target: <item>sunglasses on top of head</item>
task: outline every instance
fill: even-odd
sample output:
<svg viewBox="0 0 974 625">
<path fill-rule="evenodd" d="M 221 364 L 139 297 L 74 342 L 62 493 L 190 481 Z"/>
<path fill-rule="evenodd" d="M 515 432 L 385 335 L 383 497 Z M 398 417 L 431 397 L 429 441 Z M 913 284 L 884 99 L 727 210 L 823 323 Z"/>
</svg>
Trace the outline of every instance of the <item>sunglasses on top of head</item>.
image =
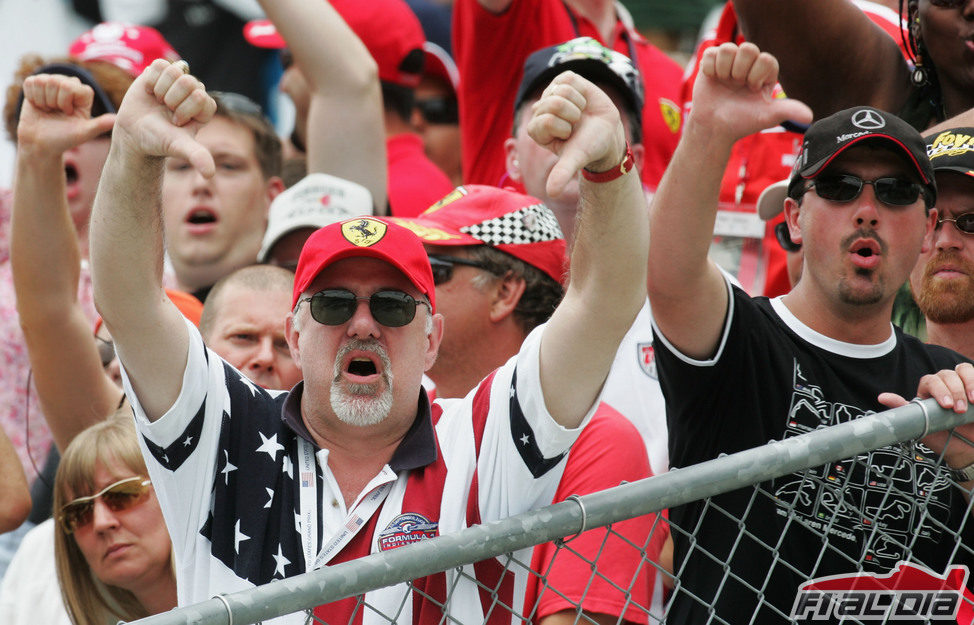
<svg viewBox="0 0 974 625">
<path fill-rule="evenodd" d="M 336 326 L 347 322 L 354 316 L 359 301 L 368 301 L 369 309 L 376 322 L 387 327 L 402 327 L 412 322 L 415 317 L 417 305 L 421 304 L 431 308 L 430 303 L 422 299 L 417 299 L 401 291 L 393 290 L 379 291 L 368 297 L 360 297 L 345 289 L 327 289 L 303 299 L 298 303 L 307 301 L 312 318 L 323 325 Z"/>
<path fill-rule="evenodd" d="M 937 231 L 941 228 L 945 222 L 951 222 L 957 230 L 966 235 L 970 235 L 974 234 L 974 212 L 966 212 L 968 213 L 963 213 L 953 218 L 938 216 L 936 227 Z"/>
<path fill-rule="evenodd" d="M 834 202 L 849 202 L 855 200 L 861 193 L 865 185 L 872 185 L 875 195 L 880 202 L 892 206 L 907 206 L 916 202 L 923 192 L 923 186 L 906 178 L 888 177 L 883 177 L 872 180 L 866 180 L 851 174 L 842 174 L 838 175 L 826 175 L 815 178 L 803 191 L 807 192 L 813 188 L 819 197 Z"/>
<path fill-rule="evenodd" d="M 111 511 L 117 512 L 129 509 L 138 504 L 143 502 L 151 484 L 150 480 L 140 476 L 134 476 L 116 482 L 106 487 L 96 494 L 78 498 L 64 505 L 58 515 L 57 520 L 66 534 L 70 534 L 92 522 L 95 502 L 100 498 Z"/>
</svg>

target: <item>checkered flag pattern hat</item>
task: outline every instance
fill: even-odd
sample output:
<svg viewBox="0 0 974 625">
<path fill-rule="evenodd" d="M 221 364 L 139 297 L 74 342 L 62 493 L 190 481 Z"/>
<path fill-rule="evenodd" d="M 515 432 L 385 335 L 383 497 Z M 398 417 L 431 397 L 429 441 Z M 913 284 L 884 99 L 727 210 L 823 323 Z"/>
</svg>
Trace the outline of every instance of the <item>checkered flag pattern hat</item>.
<svg viewBox="0 0 974 625">
<path fill-rule="evenodd" d="M 567 262 L 566 244 L 555 215 L 539 199 L 510 190 L 484 185 L 464 185 L 456 189 L 415 218 L 393 218 L 392 220 L 412 230 L 426 245 L 457 246 L 488 245 L 511 255 L 542 271 L 560 283 L 565 282 Z"/>
</svg>

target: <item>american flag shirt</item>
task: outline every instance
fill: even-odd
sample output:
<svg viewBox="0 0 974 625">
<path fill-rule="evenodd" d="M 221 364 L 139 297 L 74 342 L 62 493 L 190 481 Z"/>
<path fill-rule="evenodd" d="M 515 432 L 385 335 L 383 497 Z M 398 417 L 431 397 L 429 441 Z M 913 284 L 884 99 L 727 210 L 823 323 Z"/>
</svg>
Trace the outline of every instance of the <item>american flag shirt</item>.
<svg viewBox="0 0 974 625">
<path fill-rule="evenodd" d="M 327 464 L 327 451 L 313 444 L 299 412 L 302 383 L 289 392 L 263 390 L 205 347 L 197 329 L 188 322 L 189 352 L 180 395 L 167 413 L 153 423 L 147 419 L 124 373 L 124 386 L 135 411 L 140 443 L 173 543 L 180 607 L 305 572 L 300 507 L 301 482 L 315 480 L 317 535 L 316 553 L 341 530 L 348 517 L 328 511 L 322 501 L 337 483 Z M 388 463 L 359 496 L 351 514 L 378 484 L 389 490 L 373 514 L 347 527 L 354 535 L 327 563 L 334 564 L 547 505 L 552 501 L 564 467 L 564 456 L 582 429 L 563 429 L 547 413 L 540 388 L 539 351 L 542 327 L 527 337 L 520 352 L 462 399 L 428 401 L 425 392 L 418 388 L 417 418 Z M 368 592 L 363 599 L 377 610 L 355 610 L 355 598 L 316 607 L 315 615 L 333 625 L 389 623 L 376 613 L 394 614 L 397 623 L 441 623 L 448 588 L 450 618 L 473 625 L 518 622 L 507 612 L 488 609 L 499 600 L 506 605 L 520 605 L 526 584 L 526 571 L 505 573 L 496 559 L 467 566 L 464 577 L 453 570 L 414 581 L 420 592 L 411 594 L 405 584 Z M 300 449 L 310 443 L 315 452 L 314 474 L 301 475 Z M 500 590 L 500 597 L 482 595 L 468 574 Z M 276 618 L 273 623 L 304 623 L 304 613 Z"/>
</svg>

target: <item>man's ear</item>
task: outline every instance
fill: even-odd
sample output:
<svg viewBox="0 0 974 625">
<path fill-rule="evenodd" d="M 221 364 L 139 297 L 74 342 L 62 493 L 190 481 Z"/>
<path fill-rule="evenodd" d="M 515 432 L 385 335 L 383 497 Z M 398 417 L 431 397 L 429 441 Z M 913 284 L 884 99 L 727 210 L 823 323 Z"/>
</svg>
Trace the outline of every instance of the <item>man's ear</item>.
<svg viewBox="0 0 974 625">
<path fill-rule="evenodd" d="M 265 210 L 265 220 L 269 211 L 270 203 L 281 193 L 286 189 L 283 180 L 277 176 L 272 176 L 267 182 L 265 186 L 265 192 L 267 199 L 267 207 Z"/>
<path fill-rule="evenodd" d="M 921 250 L 921 254 L 928 252 L 933 248 L 936 227 L 939 214 L 937 208 L 931 208 L 928 212 L 925 233 Z"/>
<path fill-rule="evenodd" d="M 645 148 L 642 143 L 632 144 L 631 146 L 634 162 L 634 166 L 637 172 L 642 172 L 645 159 Z"/>
<path fill-rule="evenodd" d="M 801 206 L 795 199 L 788 197 L 784 201 L 784 205 L 785 221 L 788 225 L 789 235 L 792 241 L 797 244 L 801 244 L 802 240 L 801 231 L 798 223 L 799 215 L 801 211 Z"/>
<path fill-rule="evenodd" d="M 520 301 L 526 288 L 526 280 L 522 277 L 516 276 L 509 271 L 505 275 L 496 281 L 492 288 L 489 316 L 490 320 L 495 323 L 500 321 L 511 315 Z"/>
<path fill-rule="evenodd" d="M 427 337 L 427 348 L 424 355 L 425 367 L 424 371 L 428 371 L 435 363 L 438 354 L 438 350 L 443 338 L 444 328 L 444 315 L 437 313 L 432 316 L 433 325 L 431 333 Z"/>
<path fill-rule="evenodd" d="M 295 313 L 288 313 L 285 322 L 285 338 L 288 344 L 292 360 L 297 367 L 301 370 L 300 352 L 298 339 L 301 332 L 295 326 Z"/>
<path fill-rule="evenodd" d="M 504 140 L 505 161 L 507 173 L 511 180 L 521 183 L 523 178 L 517 153 L 516 141 L 512 136 Z"/>
</svg>

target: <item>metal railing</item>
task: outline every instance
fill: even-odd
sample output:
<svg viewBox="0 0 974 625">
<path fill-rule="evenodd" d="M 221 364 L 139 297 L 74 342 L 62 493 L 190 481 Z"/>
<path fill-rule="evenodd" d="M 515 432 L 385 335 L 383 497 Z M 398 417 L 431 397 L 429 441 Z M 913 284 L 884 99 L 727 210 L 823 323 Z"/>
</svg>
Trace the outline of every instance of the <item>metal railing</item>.
<svg viewBox="0 0 974 625">
<path fill-rule="evenodd" d="M 303 574 L 139 620 L 139 625 L 242 625 L 302 611 L 310 615 L 311 608 L 349 597 L 361 597 L 369 590 L 390 586 L 491 558 L 499 558 L 507 566 L 530 566 L 509 556 L 519 550 L 554 541 L 563 549 L 571 549 L 570 537 L 585 531 L 758 484 L 778 477 L 869 452 L 882 447 L 916 439 L 929 432 L 948 430 L 974 420 L 974 408 L 963 415 L 941 409 L 934 400 L 924 400 L 755 448 L 596 493 L 572 498 L 545 508 Z M 663 621 L 665 616 L 647 606 L 639 606 L 650 623 Z M 507 606 L 515 619 L 531 620 L 531 614 L 520 615 L 521 606 Z M 693 528 L 672 528 L 673 535 L 692 536 Z M 442 623 L 454 622 L 449 615 L 444 615 Z M 590 563 L 597 574 L 598 559 Z M 646 559 L 645 566 L 661 567 Z M 681 588 L 678 578 L 674 580 L 677 593 Z M 579 622 L 590 622 L 579 612 Z M 667 523 L 660 515 L 657 524 Z M 533 572 L 543 578 L 545 572 Z"/>
</svg>

